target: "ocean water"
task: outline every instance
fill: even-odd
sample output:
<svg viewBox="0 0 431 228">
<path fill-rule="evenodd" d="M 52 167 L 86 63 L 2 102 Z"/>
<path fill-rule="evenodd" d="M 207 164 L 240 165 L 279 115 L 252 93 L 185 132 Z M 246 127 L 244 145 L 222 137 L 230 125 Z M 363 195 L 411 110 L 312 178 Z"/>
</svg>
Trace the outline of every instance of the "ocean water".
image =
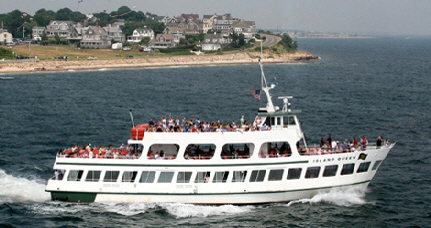
<svg viewBox="0 0 431 228">
<path fill-rule="evenodd" d="M 51 176 L 56 151 L 73 144 L 116 145 L 127 142 L 132 125 L 128 110 L 133 109 L 135 123 L 145 123 L 151 118 L 159 119 L 163 116 L 177 116 L 212 121 L 220 120 L 237 121 L 243 116 L 252 121 L 258 107 L 265 104 L 253 98 L 249 89 L 260 89 L 260 71 L 257 65 L 190 67 L 50 73 L 12 75 L 16 78 L 10 81 L 0 81 L 0 227 L 263 227 L 430 227 L 431 221 L 431 109 L 431 73 L 429 57 L 431 38 L 380 37 L 369 39 L 298 39 L 300 48 L 321 57 L 321 59 L 303 64 L 281 64 L 264 66 L 268 81 L 277 81 L 278 85 L 274 91 L 274 99 L 283 95 L 293 95 L 292 108 L 303 110 L 299 117 L 309 144 L 317 144 L 320 138 L 332 134 L 337 141 L 365 135 L 372 142 L 379 135 L 397 143 L 364 194 L 353 189 L 320 194 L 310 199 L 302 199 L 288 203 L 245 206 L 203 206 L 172 203 L 132 204 L 110 203 L 77 204 L 50 201 L 49 195 L 44 190 L 47 179 Z"/>
</svg>

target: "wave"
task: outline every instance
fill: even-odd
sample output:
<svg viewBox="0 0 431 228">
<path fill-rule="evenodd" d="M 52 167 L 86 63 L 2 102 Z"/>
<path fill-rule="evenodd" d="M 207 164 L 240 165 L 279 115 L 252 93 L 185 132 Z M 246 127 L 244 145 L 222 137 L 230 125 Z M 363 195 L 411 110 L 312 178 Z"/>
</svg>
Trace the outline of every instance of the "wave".
<svg viewBox="0 0 431 228">
<path fill-rule="evenodd" d="M 303 204 L 307 203 L 311 204 L 324 203 L 335 204 L 333 205 L 348 207 L 356 205 L 373 204 L 372 202 L 368 202 L 364 199 L 366 191 L 355 187 L 347 187 L 342 188 L 333 188 L 328 192 L 321 192 L 317 194 L 310 199 L 302 199 L 289 202 L 286 206 L 290 206 L 296 204 L 302 203 Z"/>
<path fill-rule="evenodd" d="M 6 174 L 6 172 L 0 169 L 0 184 L 1 182 L 0 191 L 0 202 L 6 202 L 10 203 L 19 202 L 21 203 L 26 202 L 44 202 L 50 199 L 49 193 L 45 193 L 45 185 L 37 182 L 36 180 L 31 180 Z"/>
</svg>

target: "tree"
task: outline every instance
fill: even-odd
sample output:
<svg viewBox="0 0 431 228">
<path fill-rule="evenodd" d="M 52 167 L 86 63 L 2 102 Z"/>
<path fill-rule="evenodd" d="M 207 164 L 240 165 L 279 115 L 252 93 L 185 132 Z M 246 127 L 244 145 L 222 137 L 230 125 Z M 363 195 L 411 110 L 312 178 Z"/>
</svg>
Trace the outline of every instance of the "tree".
<svg viewBox="0 0 431 228">
<path fill-rule="evenodd" d="M 44 9 L 39 9 L 35 14 L 33 18 L 34 18 L 34 20 L 37 24 L 37 26 L 48 26 L 50 21 L 55 19 L 55 12 L 50 10 L 48 11 Z"/>
<path fill-rule="evenodd" d="M 292 38 L 287 34 L 283 34 L 282 39 L 279 43 L 280 44 L 284 47 L 284 49 L 288 51 L 289 52 L 293 52 L 297 50 L 297 42 L 292 40 Z"/>
</svg>

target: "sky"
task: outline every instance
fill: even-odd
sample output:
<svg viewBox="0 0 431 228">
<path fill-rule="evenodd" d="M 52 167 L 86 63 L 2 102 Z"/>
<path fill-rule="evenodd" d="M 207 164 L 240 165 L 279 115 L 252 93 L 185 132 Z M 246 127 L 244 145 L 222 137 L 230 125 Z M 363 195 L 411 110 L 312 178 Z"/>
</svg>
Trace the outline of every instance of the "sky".
<svg viewBox="0 0 431 228">
<path fill-rule="evenodd" d="M 0 0 L 0 14 L 10 12 L 16 9 L 32 15 L 38 10 L 42 8 L 55 11 L 66 8 L 83 13 L 96 13 L 105 10 L 109 13 L 116 10 L 122 6 L 127 6 L 136 11 L 148 12 L 163 16 L 179 16 L 183 13 L 187 14 L 194 13 L 200 16 L 207 15 L 231 13 L 233 17 L 255 22 L 258 29 L 298 30 L 311 31 L 348 33 L 358 35 L 431 35 L 431 0 L 159 0 L 155 1 L 143 0 Z"/>
</svg>

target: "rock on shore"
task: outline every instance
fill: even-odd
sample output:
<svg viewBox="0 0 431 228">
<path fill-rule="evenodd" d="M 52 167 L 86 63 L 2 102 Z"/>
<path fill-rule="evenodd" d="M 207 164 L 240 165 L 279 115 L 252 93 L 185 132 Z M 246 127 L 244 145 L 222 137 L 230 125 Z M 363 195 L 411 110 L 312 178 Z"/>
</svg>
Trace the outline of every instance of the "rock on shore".
<svg viewBox="0 0 431 228">
<path fill-rule="evenodd" d="M 134 68 L 157 67 L 180 66 L 207 65 L 225 65 L 248 64 L 257 64 L 260 56 L 257 56 L 253 53 L 243 52 L 242 53 L 215 55 L 199 55 L 151 57 L 146 57 L 127 59 L 97 60 L 70 60 L 66 61 L 50 60 L 43 60 L 35 62 L 22 62 L 18 61 L 10 62 L 0 62 L 0 73 L 20 73 L 29 72 L 52 71 L 86 70 L 99 69 L 104 68 L 108 69 L 119 68 Z M 262 57 L 265 63 L 291 63 L 318 58 L 310 53 L 302 52 L 295 52 L 297 53 L 281 54 L 272 54 L 264 53 Z"/>
</svg>

